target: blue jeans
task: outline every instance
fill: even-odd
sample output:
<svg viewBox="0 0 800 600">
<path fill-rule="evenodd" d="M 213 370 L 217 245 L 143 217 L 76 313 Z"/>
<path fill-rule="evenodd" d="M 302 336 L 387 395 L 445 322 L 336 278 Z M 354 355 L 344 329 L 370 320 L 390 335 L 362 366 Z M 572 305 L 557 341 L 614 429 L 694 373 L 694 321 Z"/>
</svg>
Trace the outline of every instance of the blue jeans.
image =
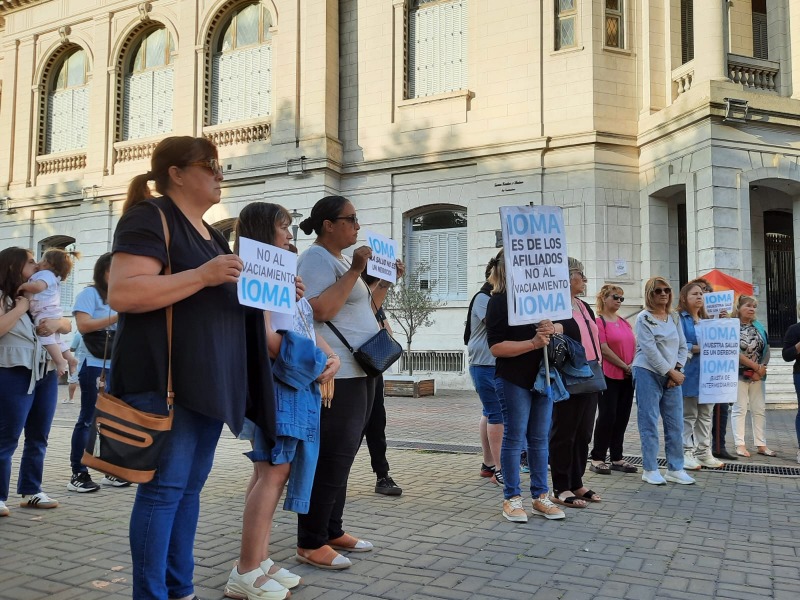
<svg viewBox="0 0 800 600">
<path fill-rule="evenodd" d="M 795 421 L 796 435 L 799 448 L 800 446 L 800 373 L 796 373 L 793 375 L 794 385 L 798 399 L 798 411 L 796 415 Z"/>
<path fill-rule="evenodd" d="M 495 386 L 495 366 L 471 365 L 469 371 L 475 388 L 482 404 L 482 415 L 486 417 L 489 424 L 502 424 L 503 420 L 502 411 Z"/>
<path fill-rule="evenodd" d="M 199 496 L 212 466 L 214 454 L 223 423 L 175 404 L 173 426 L 162 452 L 154 479 L 147 484 L 139 484 L 131 515 L 129 533 L 132 559 L 133 600 L 163 600 L 169 598 L 180 598 L 193 594 L 193 573 L 194 565 L 193 548 L 199 513 Z M 137 409 L 165 415 L 165 397 L 159 393 L 124 394 L 121 398 Z"/>
<path fill-rule="evenodd" d="M 71 440 L 70 461 L 72 473 L 87 472 L 87 467 L 81 464 L 81 459 L 88 440 L 90 430 L 92 425 L 96 402 L 98 394 L 97 381 L 101 374 L 102 369 L 98 367 L 92 367 L 84 362 L 79 368 L 79 381 L 81 393 L 79 414 L 73 432 Z M 106 381 L 110 380 L 110 371 L 106 369 Z"/>
<path fill-rule="evenodd" d="M 681 386 L 667 388 L 668 377 L 641 367 L 633 367 L 633 374 L 637 404 L 638 426 L 640 434 L 644 471 L 658 471 L 657 457 L 659 448 L 658 431 L 658 419 L 660 414 L 663 424 L 667 465 L 669 471 L 683 470 L 684 466 L 682 437 L 683 419 L 683 398 Z"/>
<path fill-rule="evenodd" d="M 40 492 L 44 461 L 51 426 L 57 403 L 57 377 L 55 371 L 51 371 L 35 384 L 33 393 L 27 393 L 31 378 L 31 370 L 24 367 L 0 368 L 0 454 L 0 500 L 7 501 L 9 493 L 12 457 L 17 447 L 20 436 L 24 429 L 25 437 L 17 484 L 17 493 L 24 495 L 32 495 Z"/>
<path fill-rule="evenodd" d="M 548 444 L 552 418 L 553 404 L 546 396 L 523 388 L 497 376 L 495 383 L 497 396 L 501 406 L 504 423 L 504 432 L 501 450 L 501 464 L 504 480 L 504 497 L 508 499 L 521 494 L 519 465 L 521 451 L 527 447 L 528 459 L 530 470 L 530 489 L 533 499 L 548 492 L 547 476 L 549 452 Z"/>
</svg>

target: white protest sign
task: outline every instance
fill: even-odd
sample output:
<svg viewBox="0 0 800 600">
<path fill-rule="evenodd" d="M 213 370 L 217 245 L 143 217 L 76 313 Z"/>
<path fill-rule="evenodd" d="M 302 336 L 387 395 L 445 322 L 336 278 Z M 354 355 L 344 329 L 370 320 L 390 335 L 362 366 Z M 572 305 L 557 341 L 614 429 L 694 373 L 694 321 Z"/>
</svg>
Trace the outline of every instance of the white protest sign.
<svg viewBox="0 0 800 600">
<path fill-rule="evenodd" d="M 366 234 L 367 241 L 372 250 L 372 255 L 367 264 L 366 273 L 391 283 L 396 283 L 397 278 L 396 263 L 398 252 L 398 245 L 396 241 L 373 232 L 368 231 Z"/>
<path fill-rule="evenodd" d="M 239 238 L 239 255 L 244 264 L 237 288 L 240 304 L 280 313 L 293 313 L 295 309 L 295 281 L 297 256 L 292 252 L 245 238 Z"/>
<path fill-rule="evenodd" d="M 699 404 L 717 403 L 733 403 L 737 400 L 739 355 L 740 351 L 740 319 L 727 318 L 725 319 L 702 320 L 695 327 L 701 352 L 691 360 L 700 360 L 700 371 Z"/>
<path fill-rule="evenodd" d="M 500 208 L 506 272 L 506 281 L 508 304 L 509 326 L 538 323 L 545 319 L 556 320 L 572 318 L 566 239 L 561 208 L 549 206 L 516 206 Z"/>
<path fill-rule="evenodd" d="M 734 294 L 733 290 L 727 290 L 725 291 L 716 291 L 703 294 L 704 305 L 707 314 L 711 317 L 715 317 L 723 311 L 727 311 L 728 315 L 733 312 Z"/>
</svg>

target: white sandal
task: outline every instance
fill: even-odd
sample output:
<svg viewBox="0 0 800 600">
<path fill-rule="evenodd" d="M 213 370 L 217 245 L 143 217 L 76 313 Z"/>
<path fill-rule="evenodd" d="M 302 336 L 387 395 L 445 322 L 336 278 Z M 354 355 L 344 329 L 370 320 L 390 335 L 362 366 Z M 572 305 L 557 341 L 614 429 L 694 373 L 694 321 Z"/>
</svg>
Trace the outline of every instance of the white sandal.
<svg viewBox="0 0 800 600">
<path fill-rule="evenodd" d="M 266 574 L 260 567 L 243 574 L 238 572 L 238 567 L 234 566 L 230 575 L 224 591 L 224 596 L 238 600 L 283 600 L 290 596 L 290 591 L 274 579 L 272 579 L 267 576 L 265 582 L 259 587 L 255 587 L 255 582 Z"/>
<path fill-rule="evenodd" d="M 302 583 L 302 578 L 299 576 L 284 568 L 281 568 L 274 573 L 269 573 L 269 569 L 275 564 L 269 557 L 261 563 L 261 569 L 270 577 L 288 589 L 294 588 Z"/>
</svg>

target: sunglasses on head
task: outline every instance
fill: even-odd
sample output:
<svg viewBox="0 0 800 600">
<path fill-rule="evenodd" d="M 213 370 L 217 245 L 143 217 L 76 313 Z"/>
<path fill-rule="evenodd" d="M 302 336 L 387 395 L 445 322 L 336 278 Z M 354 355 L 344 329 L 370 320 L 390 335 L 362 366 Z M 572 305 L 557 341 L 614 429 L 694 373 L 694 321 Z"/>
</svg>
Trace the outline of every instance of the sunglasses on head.
<svg viewBox="0 0 800 600">
<path fill-rule="evenodd" d="M 613 294 L 612 293 L 611 298 L 616 301 L 624 302 L 625 298 L 626 297 L 617 294 Z"/>
<path fill-rule="evenodd" d="M 673 290 L 669 287 L 657 287 L 653 289 L 653 293 L 656 294 L 670 294 Z"/>
</svg>

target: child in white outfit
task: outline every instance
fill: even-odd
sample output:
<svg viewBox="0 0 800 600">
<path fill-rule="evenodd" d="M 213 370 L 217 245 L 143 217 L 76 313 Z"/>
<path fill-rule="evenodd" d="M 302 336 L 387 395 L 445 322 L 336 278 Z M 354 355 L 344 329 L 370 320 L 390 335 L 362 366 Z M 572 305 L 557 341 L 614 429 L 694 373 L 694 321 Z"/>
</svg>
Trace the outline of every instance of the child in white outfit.
<svg viewBox="0 0 800 600">
<path fill-rule="evenodd" d="M 60 319 L 63 315 L 61 304 L 60 282 L 66 280 L 73 267 L 73 257 L 78 258 L 79 254 L 75 252 L 69 252 L 59 249 L 47 249 L 38 265 L 39 269 L 30 279 L 19 288 L 20 293 L 30 294 L 30 312 L 37 327 L 44 319 Z M 39 336 L 40 341 L 52 359 L 59 375 L 77 370 L 77 361 L 69 348 L 69 344 L 61 340 L 60 334 L 56 332 L 48 336 Z"/>
</svg>

